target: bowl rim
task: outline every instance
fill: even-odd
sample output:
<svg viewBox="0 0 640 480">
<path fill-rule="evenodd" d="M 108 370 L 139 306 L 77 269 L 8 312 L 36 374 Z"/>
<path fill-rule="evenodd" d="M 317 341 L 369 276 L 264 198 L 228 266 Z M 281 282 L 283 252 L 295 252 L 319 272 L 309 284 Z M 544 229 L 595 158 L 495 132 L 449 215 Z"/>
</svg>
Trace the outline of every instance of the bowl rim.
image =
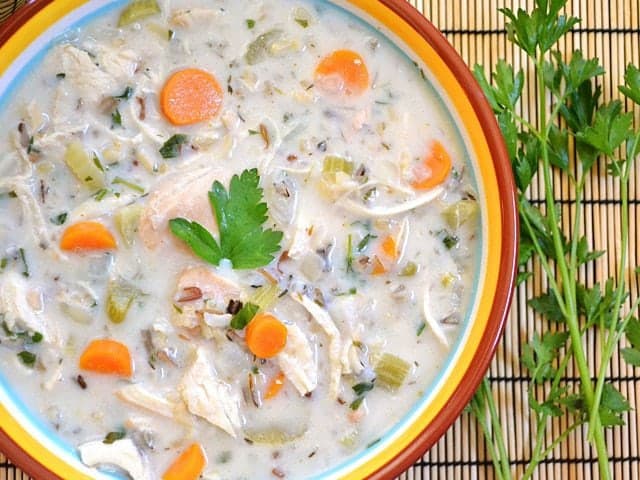
<svg viewBox="0 0 640 480">
<path fill-rule="evenodd" d="M 393 12 L 430 45 L 457 79 L 480 123 L 481 130 L 493 160 L 493 166 L 496 177 L 500 203 L 502 251 L 498 268 L 498 282 L 486 326 L 476 351 L 471 361 L 472 368 L 468 368 L 461 380 L 444 405 L 430 423 L 413 440 L 408 446 L 368 477 L 375 480 L 393 478 L 402 473 L 435 444 L 455 421 L 471 398 L 489 367 L 501 338 L 509 312 L 516 278 L 519 235 L 519 226 L 516 202 L 516 190 L 507 149 L 493 112 L 473 75 L 461 57 L 440 31 L 420 12 L 405 0 L 377 0 Z M 60 478 L 21 447 L 0 427 L 0 448 L 11 461 L 32 477 L 47 480 Z M 24 24 L 54 0 L 29 0 L 0 26 L 0 46 L 7 42 Z"/>
</svg>

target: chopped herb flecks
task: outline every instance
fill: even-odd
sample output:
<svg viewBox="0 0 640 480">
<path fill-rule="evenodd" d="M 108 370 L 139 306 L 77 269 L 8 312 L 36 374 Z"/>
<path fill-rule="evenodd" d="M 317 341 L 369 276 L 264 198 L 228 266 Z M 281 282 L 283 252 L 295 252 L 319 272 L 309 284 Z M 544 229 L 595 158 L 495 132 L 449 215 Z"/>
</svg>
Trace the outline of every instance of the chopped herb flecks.
<svg viewBox="0 0 640 480">
<path fill-rule="evenodd" d="M 188 136 L 183 134 L 175 134 L 166 141 L 159 150 L 159 152 L 163 158 L 167 159 L 171 158 L 175 158 L 179 156 L 181 151 L 182 145 L 188 142 Z"/>
<path fill-rule="evenodd" d="M 30 277 L 29 266 L 26 257 L 24 248 L 19 248 L 19 257 L 23 267 L 22 275 L 26 277 Z"/>
<path fill-rule="evenodd" d="M 25 365 L 29 367 L 33 367 L 35 364 L 37 358 L 36 355 L 31 352 L 25 350 L 20 352 L 17 355 L 24 365 Z"/>
<path fill-rule="evenodd" d="M 122 430 L 123 431 L 118 431 L 110 432 L 107 434 L 103 440 L 104 445 L 105 444 L 113 444 L 115 441 L 123 439 L 126 435 L 126 432 Z"/>
<path fill-rule="evenodd" d="M 259 306 L 249 302 L 246 302 L 242 307 L 238 313 L 233 316 L 230 325 L 233 329 L 241 330 L 245 328 L 258 312 Z"/>
</svg>

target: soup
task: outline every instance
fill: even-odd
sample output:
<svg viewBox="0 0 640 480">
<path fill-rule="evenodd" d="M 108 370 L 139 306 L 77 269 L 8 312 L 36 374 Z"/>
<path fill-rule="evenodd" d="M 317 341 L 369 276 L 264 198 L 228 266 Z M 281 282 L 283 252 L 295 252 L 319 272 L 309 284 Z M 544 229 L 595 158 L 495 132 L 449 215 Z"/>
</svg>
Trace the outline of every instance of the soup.
<svg viewBox="0 0 640 480">
<path fill-rule="evenodd" d="M 87 466 L 134 478 L 301 478 L 319 474 L 377 443 L 428 390 L 458 338 L 471 295 L 480 227 L 473 178 L 454 126 L 422 71 L 378 33 L 328 3 L 292 1 L 142 1 L 125 4 L 58 41 L 0 113 L 6 133 L 0 145 L 0 314 L 2 322 L 0 364 L 4 376 L 33 411 L 74 448 Z"/>
</svg>

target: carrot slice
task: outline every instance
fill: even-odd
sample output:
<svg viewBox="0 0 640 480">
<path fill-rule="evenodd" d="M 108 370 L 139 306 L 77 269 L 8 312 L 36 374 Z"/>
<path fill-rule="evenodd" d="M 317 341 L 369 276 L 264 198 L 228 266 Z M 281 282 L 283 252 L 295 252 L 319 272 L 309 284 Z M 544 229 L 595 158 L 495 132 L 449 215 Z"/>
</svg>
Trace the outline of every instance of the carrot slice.
<svg viewBox="0 0 640 480">
<path fill-rule="evenodd" d="M 207 462 L 204 452 L 200 444 L 194 443 L 180 454 L 163 474 L 162 480 L 197 480 L 205 467 Z"/>
<path fill-rule="evenodd" d="M 373 267 L 371 273 L 373 275 L 380 275 L 386 273 L 387 271 L 386 267 L 384 265 L 378 257 L 379 256 L 374 256 L 373 259 Z"/>
<path fill-rule="evenodd" d="M 174 125 L 190 125 L 214 118 L 218 113 L 221 107 L 223 95 L 219 84 L 215 77 L 209 73 L 200 69 L 190 68 L 173 73 L 166 82 L 161 92 L 160 101 L 162 111 L 166 118 Z"/>
<path fill-rule="evenodd" d="M 88 221 L 83 222 L 79 222 L 68 227 L 63 234 L 60 243 L 60 248 L 64 250 L 93 250 L 112 249 L 117 247 L 116 242 L 114 237 L 108 229 L 102 224 L 98 222 Z"/>
<path fill-rule="evenodd" d="M 356 52 L 349 50 L 336 50 L 329 55 L 323 58 L 317 66 L 315 72 L 315 83 L 322 88 L 335 93 L 342 92 L 348 96 L 355 95 L 360 95 L 368 89 L 369 85 L 369 73 L 363 58 Z"/>
<path fill-rule="evenodd" d="M 411 184 L 414 189 L 421 190 L 425 190 L 433 188 L 445 181 L 451 170 L 452 164 L 450 156 L 442 144 L 438 141 L 434 141 L 431 148 L 431 152 L 425 158 L 422 164 L 418 166 L 414 169 L 414 179 Z"/>
<path fill-rule="evenodd" d="M 127 346 L 117 341 L 108 339 L 95 339 L 85 349 L 80 358 L 79 365 L 81 369 L 99 373 L 119 375 L 125 377 L 131 377 L 132 373 L 132 360 L 129 350 Z"/>
<path fill-rule="evenodd" d="M 287 338 L 287 327 L 275 317 L 269 314 L 263 313 L 258 313 L 251 321 L 246 328 L 245 340 L 250 351 L 259 358 L 270 358 L 281 352 L 285 346 Z"/>
<path fill-rule="evenodd" d="M 384 255 L 395 262 L 398 257 L 398 252 L 396 243 L 394 237 L 390 236 L 385 237 L 381 245 L 381 249 Z"/>
<path fill-rule="evenodd" d="M 279 372 L 271 381 L 268 386 L 265 395 L 264 399 L 269 399 L 273 398 L 278 395 L 281 390 L 284 386 L 285 376 L 283 372 Z"/>
</svg>

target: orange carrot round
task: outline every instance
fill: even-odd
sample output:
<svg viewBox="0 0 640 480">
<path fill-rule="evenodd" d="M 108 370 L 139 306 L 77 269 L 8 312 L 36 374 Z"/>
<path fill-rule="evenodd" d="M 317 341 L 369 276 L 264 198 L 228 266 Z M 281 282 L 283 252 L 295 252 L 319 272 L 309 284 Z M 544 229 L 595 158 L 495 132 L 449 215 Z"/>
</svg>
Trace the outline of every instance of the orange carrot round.
<svg viewBox="0 0 640 480">
<path fill-rule="evenodd" d="M 381 275 L 387 272 L 387 269 L 380 259 L 379 260 L 378 256 L 374 256 L 373 259 L 372 264 L 373 264 L 371 272 L 372 275 Z"/>
<path fill-rule="evenodd" d="M 315 72 L 315 83 L 323 89 L 336 93 L 340 92 L 349 96 L 353 95 L 355 96 L 360 95 L 366 91 L 369 87 L 369 73 L 366 65 L 362 57 L 356 52 L 349 50 L 336 50 L 321 60 L 317 66 Z"/>
<path fill-rule="evenodd" d="M 118 375 L 124 377 L 131 377 L 132 373 L 132 360 L 129 350 L 127 346 L 117 341 L 108 339 L 95 339 L 85 349 L 80 358 L 79 365 L 81 369 L 99 373 Z"/>
<path fill-rule="evenodd" d="M 173 125 L 190 125 L 214 118 L 218 113 L 221 107 L 223 95 L 219 83 L 213 75 L 200 69 L 191 68 L 179 71 L 171 75 L 163 87 L 160 97 L 160 103 L 163 114 Z"/>
<path fill-rule="evenodd" d="M 422 164 L 418 166 L 414 169 L 414 179 L 411 184 L 414 189 L 421 190 L 425 190 L 433 188 L 445 181 L 451 170 L 452 164 L 450 156 L 442 144 L 435 140 L 432 145 L 430 153 L 426 156 Z"/>
<path fill-rule="evenodd" d="M 115 239 L 111 232 L 102 224 L 98 222 L 86 221 L 74 224 L 68 227 L 64 232 L 61 238 L 60 247 L 63 250 L 94 250 L 111 249 L 116 248 L 117 244 Z"/>
<path fill-rule="evenodd" d="M 279 372 L 271 381 L 268 386 L 264 397 L 266 400 L 273 398 L 278 395 L 278 394 L 284 386 L 285 376 L 283 372 Z"/>
<path fill-rule="evenodd" d="M 263 313 L 258 313 L 251 321 L 246 328 L 245 340 L 250 351 L 259 358 L 270 358 L 281 352 L 285 346 L 287 338 L 287 327 L 275 317 L 269 314 Z"/>
<path fill-rule="evenodd" d="M 162 480 L 197 480 L 200 476 L 206 465 L 207 461 L 203 450 L 200 444 L 194 443 L 180 454 L 163 474 Z"/>
<path fill-rule="evenodd" d="M 395 262 L 397 260 L 398 256 L 397 246 L 394 238 L 390 235 L 385 237 L 381 245 L 381 250 L 387 257 Z"/>
</svg>

